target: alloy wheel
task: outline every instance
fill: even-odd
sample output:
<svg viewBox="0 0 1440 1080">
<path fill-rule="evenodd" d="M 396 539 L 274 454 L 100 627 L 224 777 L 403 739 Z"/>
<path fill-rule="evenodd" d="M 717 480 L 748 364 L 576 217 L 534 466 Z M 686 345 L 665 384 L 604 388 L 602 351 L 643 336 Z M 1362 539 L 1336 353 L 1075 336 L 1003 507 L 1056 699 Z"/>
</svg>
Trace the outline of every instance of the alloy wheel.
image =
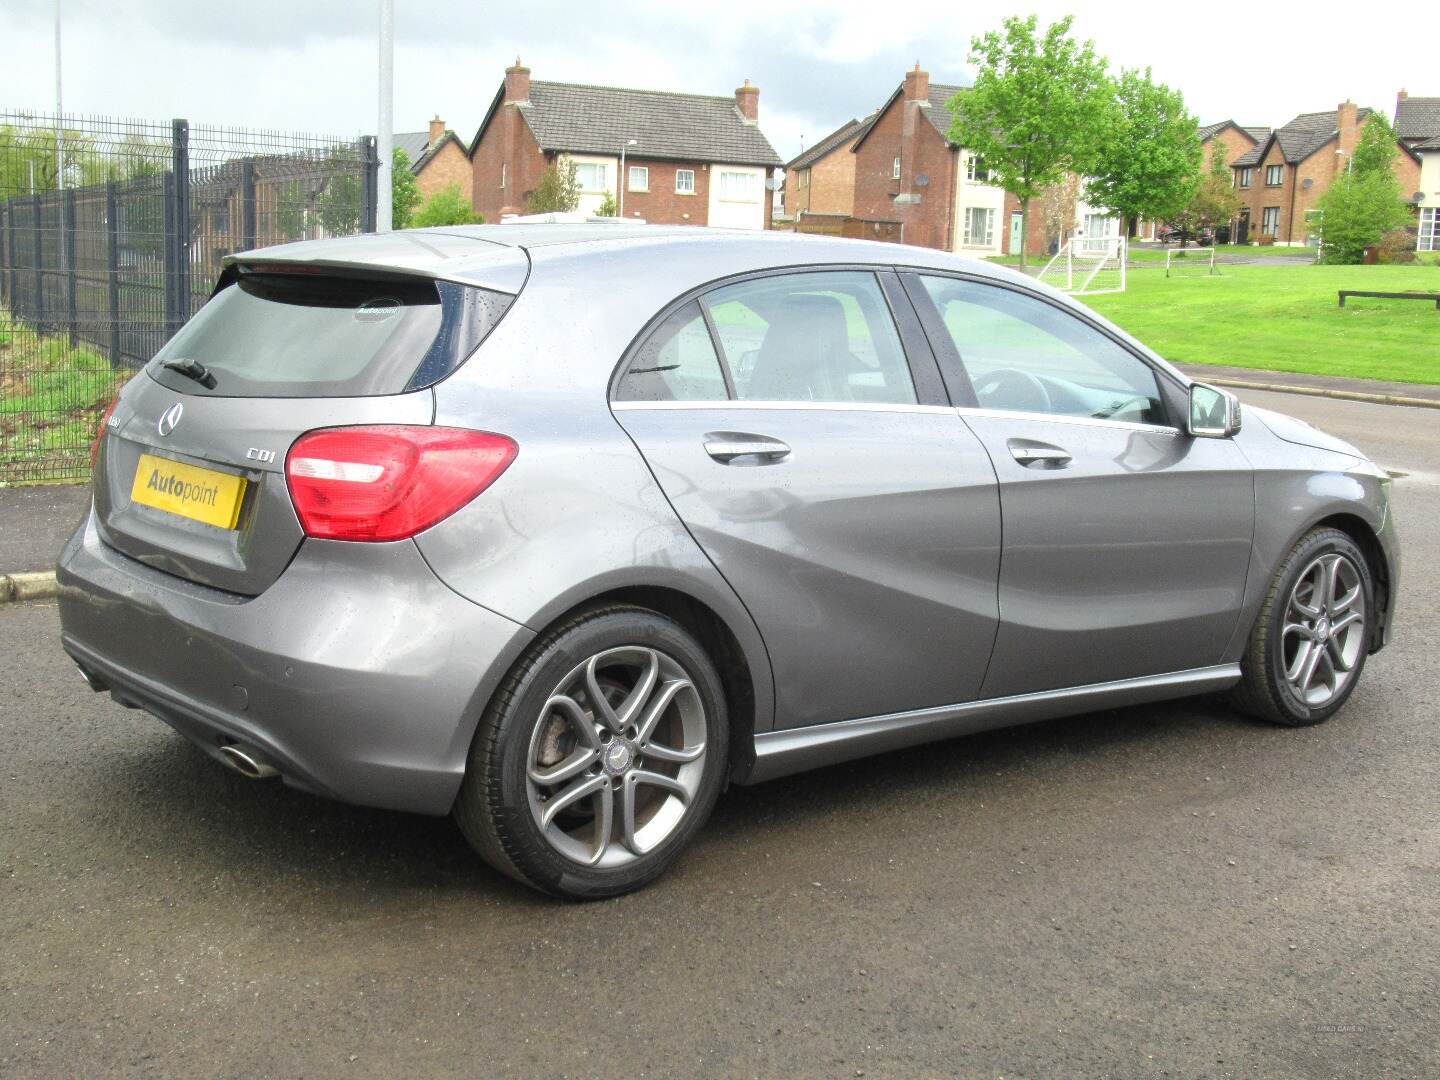
<svg viewBox="0 0 1440 1080">
<path fill-rule="evenodd" d="M 1296 580 L 1286 607 L 1280 645 L 1283 680 L 1292 694 L 1310 708 L 1324 707 L 1346 688 L 1365 649 L 1366 627 L 1365 595 L 1360 570 L 1346 555 L 1330 552 L 1314 558 Z"/>
<path fill-rule="evenodd" d="M 546 842 L 564 857 L 588 867 L 613 868 L 630 863 L 656 848 L 675 831 L 698 793 L 705 768 L 707 727 L 703 704 L 690 677 L 676 660 L 659 650 L 642 646 L 624 646 L 597 653 L 572 669 L 550 693 L 531 735 L 525 761 L 529 808 Z"/>
</svg>

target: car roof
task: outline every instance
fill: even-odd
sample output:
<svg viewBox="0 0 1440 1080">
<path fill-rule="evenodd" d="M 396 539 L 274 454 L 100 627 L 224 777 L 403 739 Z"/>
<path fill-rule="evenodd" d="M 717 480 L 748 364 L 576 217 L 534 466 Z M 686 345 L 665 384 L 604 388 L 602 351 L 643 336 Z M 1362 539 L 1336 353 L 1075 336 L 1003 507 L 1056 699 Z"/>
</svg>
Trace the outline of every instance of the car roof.
<svg viewBox="0 0 1440 1080">
<path fill-rule="evenodd" d="M 518 293 L 528 277 L 532 252 L 566 259 L 611 259 L 620 254 L 643 259 L 647 254 L 667 261 L 683 254 L 688 261 L 714 254 L 730 267 L 752 261 L 755 268 L 825 264 L 897 265 L 959 269 L 994 277 L 1010 277 L 1010 271 L 980 261 L 922 247 L 766 230 L 735 230 L 693 226 L 667 226 L 617 221 L 607 222 L 511 223 L 407 230 L 292 243 L 227 256 L 227 264 L 287 263 L 329 267 L 400 271 Z"/>
</svg>

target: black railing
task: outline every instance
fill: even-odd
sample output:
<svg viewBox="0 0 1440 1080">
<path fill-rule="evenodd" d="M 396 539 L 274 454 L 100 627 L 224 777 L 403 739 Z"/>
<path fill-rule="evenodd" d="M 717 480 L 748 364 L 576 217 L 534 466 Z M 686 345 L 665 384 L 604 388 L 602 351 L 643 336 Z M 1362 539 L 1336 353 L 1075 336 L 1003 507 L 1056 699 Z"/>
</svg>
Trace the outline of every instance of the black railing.
<svg viewBox="0 0 1440 1080">
<path fill-rule="evenodd" d="M 150 358 L 208 297 L 227 253 L 283 242 L 374 230 L 377 159 L 373 139 L 346 140 L 205 126 L 178 120 L 165 124 L 92 118 L 56 118 L 0 111 L 0 484 L 85 479 L 89 470 L 88 450 L 98 419 L 119 385 Z"/>
</svg>

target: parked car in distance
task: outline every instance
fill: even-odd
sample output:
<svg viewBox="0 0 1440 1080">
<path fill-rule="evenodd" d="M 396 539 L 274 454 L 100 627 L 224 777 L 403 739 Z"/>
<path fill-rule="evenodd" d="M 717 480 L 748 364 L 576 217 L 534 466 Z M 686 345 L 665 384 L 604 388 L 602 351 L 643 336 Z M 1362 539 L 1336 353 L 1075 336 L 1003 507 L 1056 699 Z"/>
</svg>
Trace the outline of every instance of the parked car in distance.
<svg viewBox="0 0 1440 1080">
<path fill-rule="evenodd" d="M 1215 231 L 1210 228 L 1195 230 L 1175 225 L 1165 225 L 1158 228 L 1156 234 L 1157 240 L 1167 244 L 1194 244 L 1198 246 L 1212 246 L 1215 242 Z"/>
<path fill-rule="evenodd" d="M 121 392 L 96 437 L 93 508 L 60 557 L 62 643 L 92 687 L 157 716 L 234 770 L 355 803 L 453 817 L 480 855 L 504 873 L 554 895 L 601 898 L 643 886 L 674 863 L 726 787 L 993 727 L 1196 694 L 1227 691 L 1239 708 L 1284 726 L 1318 723 L 1340 710 L 1390 631 L 1400 565 L 1387 475 L 1346 442 L 1192 380 L 1090 310 L 1018 273 L 945 253 L 862 241 L 615 223 L 459 227 L 295 244 L 231 257 L 213 297 Z"/>
</svg>

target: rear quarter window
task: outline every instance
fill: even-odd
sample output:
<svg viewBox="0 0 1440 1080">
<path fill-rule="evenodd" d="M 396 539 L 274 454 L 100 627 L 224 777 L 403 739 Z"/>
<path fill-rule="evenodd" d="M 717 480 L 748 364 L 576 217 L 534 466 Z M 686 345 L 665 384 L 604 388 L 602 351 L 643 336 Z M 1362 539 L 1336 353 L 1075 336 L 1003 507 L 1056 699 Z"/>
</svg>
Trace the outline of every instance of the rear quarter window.
<svg viewBox="0 0 1440 1080">
<path fill-rule="evenodd" d="M 341 397 L 391 395 L 425 387 L 442 380 L 465 362 L 515 299 L 509 295 L 458 283 L 411 277 L 362 277 L 240 271 L 229 275 L 215 295 L 150 362 L 147 370 L 158 382 L 183 393 L 225 397 Z M 197 361 L 215 379 L 212 388 L 173 369 L 185 361 Z"/>
</svg>

